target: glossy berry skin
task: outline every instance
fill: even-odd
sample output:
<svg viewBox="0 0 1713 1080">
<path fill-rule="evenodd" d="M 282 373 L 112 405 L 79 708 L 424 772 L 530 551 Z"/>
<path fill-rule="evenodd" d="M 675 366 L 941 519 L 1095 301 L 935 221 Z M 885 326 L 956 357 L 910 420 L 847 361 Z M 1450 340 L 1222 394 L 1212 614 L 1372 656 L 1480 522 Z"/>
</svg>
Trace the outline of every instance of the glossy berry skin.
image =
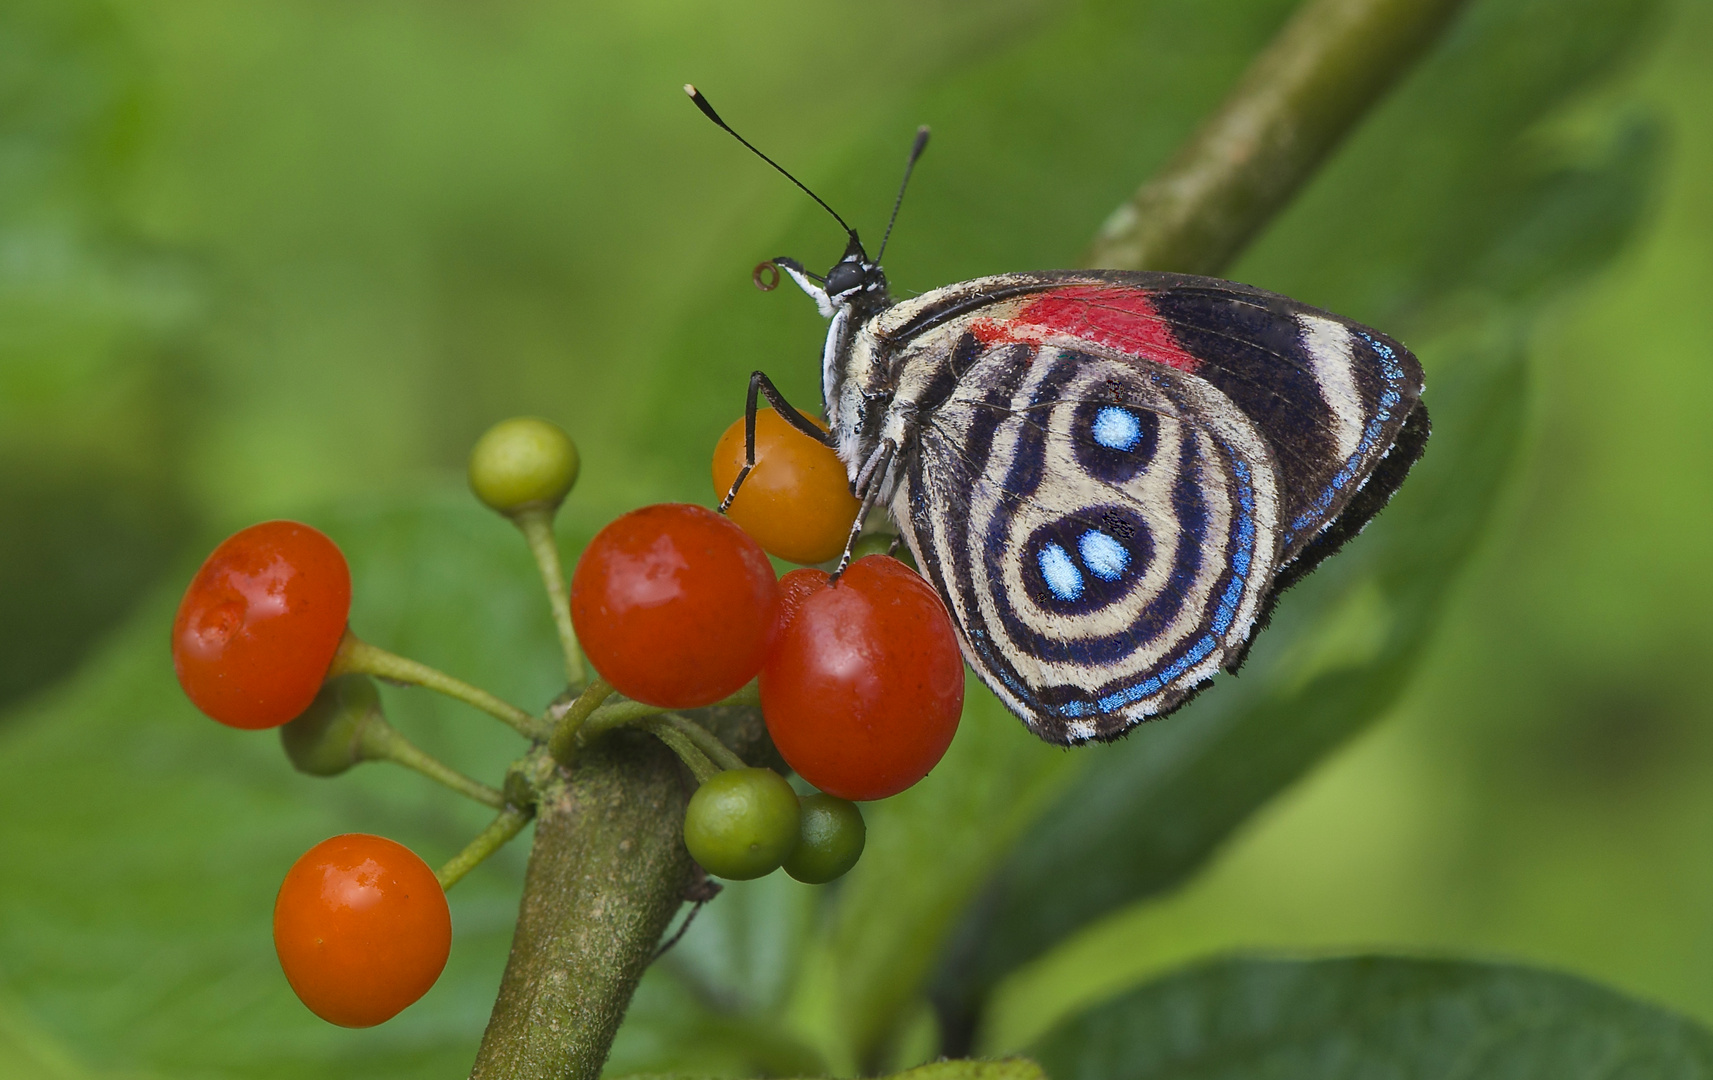
<svg viewBox="0 0 1713 1080">
<path fill-rule="evenodd" d="M 895 560 L 877 554 L 854 562 L 836 585 L 822 588 L 803 601 L 795 617 L 784 626 L 760 676 L 761 707 L 772 739 L 787 763 L 812 785 L 839 798 L 860 801 L 884 798 L 911 787 L 939 761 L 953 738 L 961 713 L 964 686 L 963 663 L 949 617 L 930 585 Z"/>
<path fill-rule="evenodd" d="M 823 884 L 841 877 L 857 863 L 865 845 L 866 827 L 859 808 L 853 803 L 821 792 L 800 798 L 800 830 L 798 843 L 782 866 L 793 879 L 809 884 Z"/>
<path fill-rule="evenodd" d="M 812 595 L 828 586 L 830 575 L 825 571 L 810 567 L 804 567 L 787 572 L 779 578 L 780 601 L 776 622 L 777 634 L 794 618 L 804 602 Z"/>
<path fill-rule="evenodd" d="M 768 768 L 745 768 L 722 771 L 699 786 L 689 802 L 684 823 L 684 841 L 692 857 L 710 874 L 731 880 L 746 880 L 762 877 L 777 869 L 798 843 L 800 832 L 800 809 L 797 795 L 783 778 Z"/>
<path fill-rule="evenodd" d="M 341 551 L 327 536 L 309 526 L 289 521 L 270 521 L 246 528 L 221 543 L 200 568 L 182 599 L 172 631 L 172 653 L 179 682 L 192 703 L 216 721 L 241 729 L 263 729 L 284 724 L 305 710 L 315 698 L 346 630 L 351 597 L 350 573 Z"/>
<path fill-rule="evenodd" d="M 347 834 L 328 839 L 309 850 L 289 869 L 276 900 L 273 929 L 276 949 L 287 980 L 304 1004 L 323 1019 L 344 1027 L 368 1027 L 384 1022 L 420 998 L 435 983 L 446 962 L 451 944 L 451 919 L 445 896 L 432 870 L 408 848 L 386 838 L 365 834 Z"/>
<path fill-rule="evenodd" d="M 851 493 L 845 467 L 832 449 L 797 431 L 772 409 L 756 412 L 756 463 L 726 513 L 771 553 L 788 561 L 806 564 L 825 562 L 841 554 L 860 504 Z M 719 439 L 711 462 L 715 497 L 722 500 L 745 462 L 745 423 L 740 417 Z"/>
<path fill-rule="evenodd" d="M 771 565 L 759 545 L 734 523 L 706 508 L 685 504 L 661 504 L 630 512 L 611 523 L 591 541 L 578 563 L 571 587 L 571 612 L 576 634 L 593 665 L 621 694 L 664 708 L 690 708 L 711 704 L 738 690 L 758 673 L 772 638 L 780 592 Z"/>
</svg>

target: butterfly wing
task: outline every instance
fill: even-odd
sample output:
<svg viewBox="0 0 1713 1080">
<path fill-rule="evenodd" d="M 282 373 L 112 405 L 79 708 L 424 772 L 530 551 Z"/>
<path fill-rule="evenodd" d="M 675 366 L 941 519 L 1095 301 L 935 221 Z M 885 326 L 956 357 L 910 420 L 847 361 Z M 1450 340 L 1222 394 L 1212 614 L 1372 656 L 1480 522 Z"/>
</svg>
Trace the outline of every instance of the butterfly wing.
<svg viewBox="0 0 1713 1080">
<path fill-rule="evenodd" d="M 1422 448 L 1426 432 L 1419 366 L 1403 347 L 1376 332 L 1280 296 L 1221 281 L 1177 275 L 1098 272 L 1014 275 L 965 282 L 890 309 L 866 328 L 873 349 L 890 357 L 900 396 L 919 409 L 918 434 L 905 456 L 892 508 L 914 553 L 954 613 L 972 668 L 1042 737 L 1058 743 L 1110 737 L 1185 702 L 1220 666 L 1235 666 L 1279 588 L 1299 578 L 1382 507 Z"/>
<path fill-rule="evenodd" d="M 969 661 L 989 686 L 1043 738 L 1060 743 L 1110 737 L 1185 700 L 1244 644 L 1272 582 L 1280 517 L 1276 463 L 1255 426 L 1230 401 L 1202 381 L 1098 347 L 1070 349 L 1009 344 L 984 351 L 945 401 L 924 418 L 893 503 L 911 551 L 950 607 Z"/>
<path fill-rule="evenodd" d="M 1426 413 L 1419 403 L 1424 384 L 1419 363 L 1401 344 L 1375 330 L 1277 294 L 1224 280 L 1177 274 L 1107 271 L 1065 271 L 983 277 L 929 293 L 890 309 L 871 323 L 871 332 L 891 351 L 925 353 L 1010 342 L 1096 344 L 1198 376 L 1223 393 L 1256 424 L 1278 459 L 1285 512 L 1280 563 L 1295 560 L 1355 502 L 1371 515 L 1386 498 L 1354 498 L 1381 471 L 1394 489 L 1426 441 Z M 1408 451 L 1386 471 L 1377 468 L 1396 446 Z"/>
</svg>

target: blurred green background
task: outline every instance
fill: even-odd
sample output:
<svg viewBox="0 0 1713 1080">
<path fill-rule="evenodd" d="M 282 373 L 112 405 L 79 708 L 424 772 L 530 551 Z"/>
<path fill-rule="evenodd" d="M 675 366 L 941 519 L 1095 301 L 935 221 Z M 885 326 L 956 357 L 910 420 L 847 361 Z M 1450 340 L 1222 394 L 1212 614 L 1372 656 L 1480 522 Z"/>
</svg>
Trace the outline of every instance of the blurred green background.
<svg viewBox="0 0 1713 1080">
<path fill-rule="evenodd" d="M 814 5 L 424 0 L 0 0 L 0 1064 L 19 1076 L 460 1075 L 498 979 L 524 853 L 513 849 L 454 893 L 459 939 L 447 980 L 398 1022 L 366 1034 L 318 1027 L 288 995 L 265 939 L 270 899 L 289 856 L 331 832 L 373 827 L 445 859 L 481 821 L 405 776 L 318 783 L 291 775 L 270 739 L 204 729 L 166 675 L 165 620 L 196 561 L 224 533 L 257 519 L 293 515 L 326 526 L 353 555 L 359 632 L 537 705 L 552 693 L 552 644 L 521 547 L 460 494 L 463 455 L 486 425 L 517 412 L 553 417 L 580 442 L 584 477 L 568 511 L 567 550 L 617 511 L 665 498 L 711 502 L 705 456 L 761 366 L 799 403 L 814 402 L 820 321 L 802 297 L 754 292 L 748 268 L 777 253 L 830 264 L 843 239 L 809 203 L 696 114 L 677 87 L 694 79 L 733 123 L 874 236 L 916 123 L 936 129 L 887 258 L 895 289 L 907 294 L 982 273 L 1073 264 L 1098 224 L 1204 116 L 1291 10 L 1289 0 L 876 1 L 855 12 Z M 1072 1011 L 1197 957 L 1243 948 L 1315 953 L 1372 949 L 1518 959 L 1579 973 L 1713 1023 L 1713 709 L 1700 683 L 1713 650 L 1713 427 L 1713 4 L 1603 0 L 1473 0 L 1439 49 L 1390 97 L 1230 275 L 1379 325 L 1417 347 L 1434 381 L 1465 353 L 1523 356 L 1528 396 L 1491 457 L 1507 476 L 1405 691 L 1377 721 L 1250 820 L 1182 889 L 1106 913 L 1004 975 L 975 1046 L 1019 1049 Z M 1075 778 L 1008 719 L 969 719 L 946 769 L 982 773 L 1019 816 Z M 714 1060 L 671 984 L 648 985 L 614 1068 Z M 392 693 L 401 727 L 491 780 L 515 749 L 458 711 Z M 918 991 L 893 1004 L 892 1057 L 933 1052 Z M 829 1025 L 809 977 L 787 1008 L 809 1033 Z M 759 939 L 723 961 L 785 970 Z"/>
</svg>

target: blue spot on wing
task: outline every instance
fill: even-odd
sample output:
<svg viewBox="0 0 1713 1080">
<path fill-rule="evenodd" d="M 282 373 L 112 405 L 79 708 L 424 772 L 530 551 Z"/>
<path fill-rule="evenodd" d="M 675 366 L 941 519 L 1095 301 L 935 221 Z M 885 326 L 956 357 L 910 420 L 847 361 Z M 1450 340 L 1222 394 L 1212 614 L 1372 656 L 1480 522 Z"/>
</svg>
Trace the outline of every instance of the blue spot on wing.
<svg viewBox="0 0 1713 1080">
<path fill-rule="evenodd" d="M 1054 542 L 1049 542 L 1042 547 L 1038 554 L 1038 564 L 1043 578 L 1054 595 L 1062 600 L 1071 601 L 1081 596 L 1084 588 L 1083 578 L 1064 547 Z"/>
<path fill-rule="evenodd" d="M 1117 539 L 1095 528 L 1083 533 L 1078 543 L 1079 553 L 1085 566 L 1098 577 L 1109 582 L 1117 581 L 1128 567 L 1130 560 L 1129 552 Z"/>
<path fill-rule="evenodd" d="M 1220 599 L 1210 626 L 1168 665 L 1143 681 L 1114 691 L 1093 701 L 1072 699 L 1061 704 L 1057 710 L 1063 717 L 1074 718 L 1092 714 L 1110 713 L 1160 692 L 1213 652 L 1233 622 L 1254 562 L 1255 526 L 1255 498 L 1251 472 L 1246 463 L 1233 455 L 1233 473 L 1238 482 L 1239 504 L 1231 562 L 1231 577 Z M 1105 536 L 1097 530 L 1089 530 L 1083 537 Z M 1083 551 L 1085 562 L 1089 561 L 1087 553 Z"/>
<path fill-rule="evenodd" d="M 1112 449 L 1123 451 L 1133 450 L 1142 439 L 1142 425 L 1134 413 L 1122 407 L 1109 405 L 1101 408 L 1094 419 L 1091 429 L 1093 440 L 1100 445 Z"/>
</svg>

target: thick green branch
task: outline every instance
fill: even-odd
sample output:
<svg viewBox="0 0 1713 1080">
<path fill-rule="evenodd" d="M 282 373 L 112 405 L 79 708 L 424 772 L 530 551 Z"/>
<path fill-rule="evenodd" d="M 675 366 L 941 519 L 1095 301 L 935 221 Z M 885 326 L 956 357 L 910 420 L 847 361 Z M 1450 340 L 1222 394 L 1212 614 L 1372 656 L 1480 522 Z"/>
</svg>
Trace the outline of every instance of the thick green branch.
<svg viewBox="0 0 1713 1080">
<path fill-rule="evenodd" d="M 569 769 L 556 768 L 540 791 L 535 837 L 510 958 L 472 1076 L 484 1080 L 595 1080 L 635 987 L 691 883 L 691 863 L 682 841 L 682 819 L 693 784 L 671 752 L 658 739 L 641 732 L 614 731 L 579 752 Z M 693 712 L 692 718 L 746 756 L 765 760 L 770 749 L 758 710 L 745 707 L 714 707 Z"/>
<path fill-rule="evenodd" d="M 1306 0 L 1250 67 L 1241 82 L 1160 173 L 1143 185 L 1103 226 L 1083 260 L 1090 267 L 1214 274 L 1220 272 L 1296 193 L 1355 124 L 1411 68 L 1461 6 L 1464 0 Z"/>
</svg>

